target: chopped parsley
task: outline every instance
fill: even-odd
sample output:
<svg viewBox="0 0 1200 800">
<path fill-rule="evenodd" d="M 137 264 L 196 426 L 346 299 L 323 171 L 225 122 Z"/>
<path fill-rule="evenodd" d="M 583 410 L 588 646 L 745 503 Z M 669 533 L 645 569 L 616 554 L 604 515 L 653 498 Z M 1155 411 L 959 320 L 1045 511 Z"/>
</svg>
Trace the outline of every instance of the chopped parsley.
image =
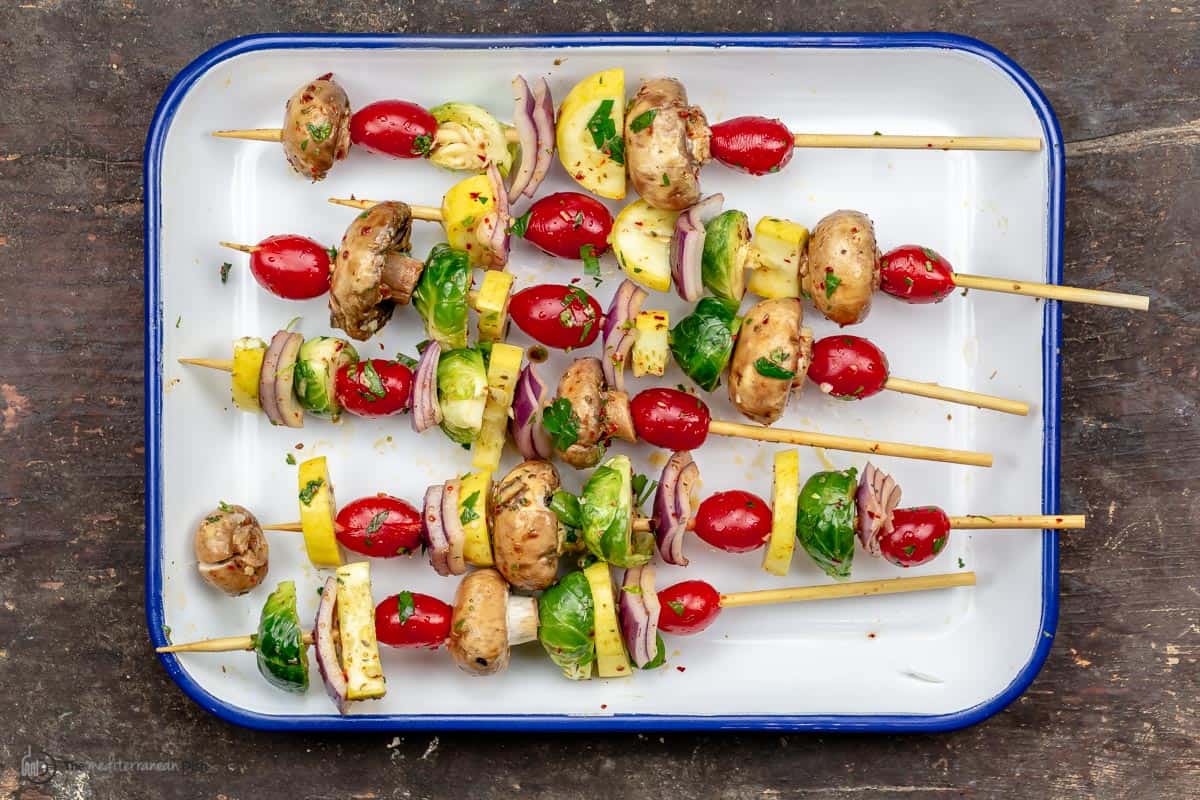
<svg viewBox="0 0 1200 800">
<path fill-rule="evenodd" d="M 206 517 L 206 523 L 215 523 L 220 521 L 221 517 L 218 515 L 214 515 Z"/>
<path fill-rule="evenodd" d="M 231 512 L 234 510 L 232 506 L 224 501 L 220 501 L 218 505 L 220 511 L 227 513 Z"/>
<path fill-rule="evenodd" d="M 407 367 L 411 370 L 416 368 L 418 362 L 417 359 L 402 353 L 397 353 L 394 359 L 394 361 Z"/>
<path fill-rule="evenodd" d="M 518 217 L 513 218 L 512 222 L 508 229 L 508 233 L 520 237 L 524 237 L 530 221 L 532 211 L 527 211 L 526 213 Z"/>
<path fill-rule="evenodd" d="M 317 478 L 308 481 L 304 487 L 299 493 L 299 498 L 302 504 L 306 506 L 310 505 L 316 494 L 324 484 L 323 478 Z"/>
<path fill-rule="evenodd" d="M 665 173 L 663 173 L 661 178 L 663 186 L 670 186 L 670 181 L 669 176 Z"/>
<path fill-rule="evenodd" d="M 672 600 L 667 602 L 667 604 L 676 615 L 683 618 L 685 609 L 683 603 L 677 600 Z"/>
<path fill-rule="evenodd" d="M 934 539 L 932 545 L 932 551 L 934 555 L 939 554 L 945 545 L 947 537 L 942 536 Z"/>
<path fill-rule="evenodd" d="M 229 275 L 233 265 L 229 262 L 223 262 L 219 269 L 221 282 L 225 285 L 228 281 Z"/>
<path fill-rule="evenodd" d="M 326 251 L 328 256 L 331 263 L 335 262 L 338 256 L 338 248 L 330 246 Z"/>
<path fill-rule="evenodd" d="M 477 520 L 480 516 L 475 509 L 480 496 L 480 492 L 476 491 L 466 498 L 461 504 L 460 523 L 465 526 L 471 522 Z"/>
<path fill-rule="evenodd" d="M 431 136 L 427 134 L 423 134 L 416 137 L 413 141 L 411 152 L 414 156 L 428 157 L 433 149 L 433 140 Z"/>
<path fill-rule="evenodd" d="M 915 551 L 915 545 L 910 545 L 902 547 L 902 549 L 906 556 L 912 556 Z"/>
<path fill-rule="evenodd" d="M 635 595 L 639 595 L 644 594 L 640 586 L 622 586 L 621 588 L 623 592 Z"/>
<path fill-rule="evenodd" d="M 295 458 L 293 454 L 289 452 L 285 457 L 285 462 L 289 465 L 294 465 L 297 463 Z"/>
<path fill-rule="evenodd" d="M 788 355 L 786 351 L 781 348 L 769 353 L 769 357 L 760 357 L 754 362 L 755 370 L 764 377 L 785 380 L 792 380 L 795 376 L 795 371 L 788 369 L 782 365 L 787 359 Z"/>
<path fill-rule="evenodd" d="M 827 299 L 831 298 L 834 293 L 841 283 L 841 280 L 835 275 L 831 274 L 827 274 L 825 280 L 825 294 Z"/>
<path fill-rule="evenodd" d="M 556 490 L 552 496 L 549 505 L 550 510 L 553 511 L 563 525 L 570 529 L 578 529 L 582 527 L 582 512 L 579 499 L 575 496 L 563 490 Z M 568 535 L 567 542 L 576 541 Z"/>
<path fill-rule="evenodd" d="M 312 139 L 319 143 L 323 142 L 328 139 L 332 132 L 332 124 L 328 121 L 319 126 L 311 123 L 306 123 L 306 128 Z"/>
<path fill-rule="evenodd" d="M 575 216 L 572 223 L 573 225 L 573 229 L 577 229 L 581 228 L 584 222 L 584 216 L 581 210 Z"/>
<path fill-rule="evenodd" d="M 646 475 L 638 473 L 632 476 L 631 485 L 634 501 L 634 508 L 640 510 L 644 505 L 646 501 L 658 486 L 658 482 L 651 479 Z"/>
<path fill-rule="evenodd" d="M 657 114 L 657 109 L 649 109 L 636 117 L 630 123 L 630 131 L 633 133 L 638 133 L 650 127 Z"/>
<path fill-rule="evenodd" d="M 606 99 L 601 102 L 587 124 L 587 129 L 591 134 L 594 145 L 602 153 L 608 156 L 617 164 L 624 165 L 624 145 L 623 138 L 617 130 L 611 115 L 614 103 L 613 99 Z"/>
<path fill-rule="evenodd" d="M 557 451 L 565 451 L 578 440 L 580 421 L 568 400 L 560 397 L 544 409 L 542 416 L 542 425 L 544 429 L 551 437 L 553 445 Z"/>
<path fill-rule="evenodd" d="M 396 595 L 399 620 L 400 625 L 403 626 L 412 616 L 415 611 L 415 605 L 413 596 L 410 591 L 403 591 Z"/>
<path fill-rule="evenodd" d="M 359 392 L 360 396 L 373 403 L 376 399 L 384 399 L 388 394 L 380 376 L 370 360 L 360 362 L 357 378 L 361 386 L 365 385 L 367 392 Z"/>
<path fill-rule="evenodd" d="M 386 522 L 390 513 L 387 509 L 375 514 L 371 519 L 365 531 L 367 538 L 379 531 Z M 369 547 L 369 539 L 368 544 Z"/>
<path fill-rule="evenodd" d="M 589 243 L 580 247 L 580 257 L 584 263 L 584 271 L 586 275 L 596 277 L 600 275 L 600 266 L 598 257 L 595 254 L 595 250 L 593 245 Z"/>
</svg>

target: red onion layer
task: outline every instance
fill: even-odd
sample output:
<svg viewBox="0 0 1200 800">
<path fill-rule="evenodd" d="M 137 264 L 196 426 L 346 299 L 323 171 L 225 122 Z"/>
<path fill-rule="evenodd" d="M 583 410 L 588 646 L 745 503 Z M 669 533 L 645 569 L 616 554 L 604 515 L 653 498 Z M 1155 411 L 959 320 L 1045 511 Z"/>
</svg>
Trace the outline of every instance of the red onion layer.
<svg viewBox="0 0 1200 800">
<path fill-rule="evenodd" d="M 328 695 L 336 706 L 340 714 L 346 714 L 348 707 L 348 686 L 338 654 L 336 623 L 337 577 L 329 576 L 324 584 L 314 626 L 314 645 L 317 665 Z"/>
<path fill-rule="evenodd" d="M 670 266 L 677 293 L 686 301 L 695 303 L 703 294 L 702 261 L 706 232 L 705 225 L 722 211 L 724 196 L 719 193 L 705 198 L 681 213 L 676 220 L 670 247 Z"/>
<path fill-rule="evenodd" d="M 526 459 L 550 459 L 553 455 L 553 447 L 549 436 L 542 425 L 538 424 L 540 414 L 548 401 L 549 389 L 536 373 L 532 364 L 528 364 L 521 369 L 514 393 L 513 408 L 513 418 L 511 424 L 512 435 L 520 453 Z"/>
<path fill-rule="evenodd" d="M 624 391 L 624 369 L 627 358 L 636 340 L 635 319 L 648 295 L 646 291 L 626 278 L 616 292 L 605 316 L 602 336 L 603 348 L 602 368 L 608 385 L 620 391 Z"/>
<path fill-rule="evenodd" d="M 657 656 L 657 633 L 661 607 L 654 585 L 655 574 L 653 565 L 648 563 L 644 565 L 627 569 L 623 577 L 619 600 L 620 625 L 625 643 L 631 657 L 637 667 L 643 668 Z"/>
<path fill-rule="evenodd" d="M 449 560 L 450 543 L 445 529 L 442 523 L 443 485 L 435 485 L 427 488 L 424 499 L 422 518 L 422 538 L 428 550 L 431 566 L 438 575 L 445 577 L 450 575 Z"/>
<path fill-rule="evenodd" d="M 691 493 L 700 476 L 699 470 L 689 451 L 679 451 L 673 453 L 664 467 L 656 493 L 652 518 L 654 525 L 658 550 L 661 558 L 667 563 L 686 567 L 688 561 L 683 554 L 683 544 L 688 524 L 692 518 Z"/>
<path fill-rule="evenodd" d="M 431 341 L 421 355 L 413 378 L 411 423 L 414 431 L 420 433 L 441 423 L 442 415 L 438 399 L 436 374 L 442 347 L 435 341 Z"/>
<path fill-rule="evenodd" d="M 864 468 L 856 494 L 857 526 L 857 534 L 865 550 L 875 557 L 881 556 L 880 538 L 882 534 L 893 532 L 893 513 L 901 501 L 901 488 L 892 477 L 868 462 Z"/>
</svg>

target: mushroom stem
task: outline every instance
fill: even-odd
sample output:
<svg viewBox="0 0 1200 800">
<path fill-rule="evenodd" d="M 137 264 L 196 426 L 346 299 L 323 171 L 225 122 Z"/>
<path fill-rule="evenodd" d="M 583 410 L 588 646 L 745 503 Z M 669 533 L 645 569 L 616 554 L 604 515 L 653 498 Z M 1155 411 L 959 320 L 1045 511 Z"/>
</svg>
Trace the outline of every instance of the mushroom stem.
<svg viewBox="0 0 1200 800">
<path fill-rule="evenodd" d="M 388 256 L 385 260 L 380 280 L 383 286 L 387 287 L 391 297 L 404 304 L 410 299 L 418 279 L 424 268 L 423 262 L 406 255 L 399 254 Z"/>
</svg>

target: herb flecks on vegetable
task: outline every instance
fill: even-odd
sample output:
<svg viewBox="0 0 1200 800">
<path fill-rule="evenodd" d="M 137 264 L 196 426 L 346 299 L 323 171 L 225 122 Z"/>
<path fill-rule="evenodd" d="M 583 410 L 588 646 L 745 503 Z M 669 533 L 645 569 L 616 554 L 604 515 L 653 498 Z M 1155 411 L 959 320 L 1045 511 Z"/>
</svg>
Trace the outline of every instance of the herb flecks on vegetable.
<svg viewBox="0 0 1200 800">
<path fill-rule="evenodd" d="M 397 606 L 400 626 L 405 625 L 415 612 L 415 605 L 412 593 L 409 591 L 404 591 L 397 594 Z"/>
<path fill-rule="evenodd" d="M 658 486 L 658 482 L 641 473 L 632 475 L 631 484 L 634 500 L 634 508 L 640 510 L 650 496 Z"/>
<path fill-rule="evenodd" d="M 638 133 L 650 127 L 657 114 L 657 109 L 649 109 L 633 119 L 630 123 L 630 130 L 634 133 Z"/>
<path fill-rule="evenodd" d="M 580 251 L 580 257 L 584 263 L 584 274 L 594 277 L 600 276 L 600 265 L 599 260 L 595 254 L 594 247 L 591 243 L 581 246 Z"/>
<path fill-rule="evenodd" d="M 460 523 L 464 526 L 480 518 L 479 513 L 475 510 L 480 496 L 480 491 L 475 491 L 462 502 L 462 509 L 460 513 Z"/>
<path fill-rule="evenodd" d="M 683 603 L 677 600 L 670 600 L 667 604 L 676 615 L 680 617 L 684 616 L 685 609 Z"/>
<path fill-rule="evenodd" d="M 508 229 L 509 234 L 524 238 L 531 218 L 531 211 L 527 211 L 526 213 L 518 217 L 513 218 L 512 222 Z"/>
<path fill-rule="evenodd" d="M 787 369 L 783 364 L 788 354 L 782 348 L 769 353 L 769 357 L 760 357 L 754 362 L 755 370 L 764 377 L 785 380 L 792 380 L 795 376 L 795 371 Z"/>
<path fill-rule="evenodd" d="M 321 477 L 308 481 L 303 489 L 299 493 L 299 500 L 306 506 L 310 505 L 316 494 L 324 484 L 324 481 Z"/>
<path fill-rule="evenodd" d="M 387 396 L 387 392 L 380 376 L 370 360 L 361 362 L 358 375 L 359 380 L 366 386 L 367 392 L 358 393 L 365 399 L 372 402 L 378 399 L 382 399 Z"/>
<path fill-rule="evenodd" d="M 831 298 L 836 290 L 841 285 L 841 281 L 835 274 L 827 274 L 825 278 L 825 295 L 827 299 Z"/>
<path fill-rule="evenodd" d="M 306 129 L 313 140 L 319 143 L 323 142 L 328 139 L 332 131 L 332 127 L 331 123 L 327 121 L 321 125 L 315 125 L 311 123 L 306 123 Z"/>
<path fill-rule="evenodd" d="M 617 130 L 612 115 L 614 103 L 613 99 L 605 99 L 599 105 L 587 124 L 587 129 L 591 134 L 594 145 L 598 150 L 612 159 L 617 164 L 624 165 L 624 140 Z"/>
<path fill-rule="evenodd" d="M 365 532 L 368 537 L 379 531 L 382 526 L 386 523 L 390 512 L 387 510 L 383 510 L 374 515 L 369 522 Z"/>
<path fill-rule="evenodd" d="M 580 421 L 573 409 L 569 400 L 560 397 L 544 409 L 542 416 L 542 426 L 551 437 L 553 445 L 557 451 L 565 451 L 578 440 Z"/>
</svg>

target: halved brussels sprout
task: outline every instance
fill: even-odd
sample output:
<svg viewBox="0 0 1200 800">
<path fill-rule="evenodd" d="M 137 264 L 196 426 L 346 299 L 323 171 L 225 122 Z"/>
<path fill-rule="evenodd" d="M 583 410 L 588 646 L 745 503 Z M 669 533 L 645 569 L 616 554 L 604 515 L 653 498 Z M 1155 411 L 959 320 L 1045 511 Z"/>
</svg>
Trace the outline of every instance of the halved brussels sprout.
<svg viewBox="0 0 1200 800">
<path fill-rule="evenodd" d="M 424 320 L 428 336 L 439 343 L 446 350 L 465 348 L 468 342 L 468 298 L 471 281 L 471 270 L 467 253 L 453 249 L 443 243 L 433 246 L 412 296 L 412 304 Z"/>
<path fill-rule="evenodd" d="M 487 382 L 485 365 L 482 353 L 476 349 L 464 348 L 450 351 L 441 355 L 437 370 L 438 401 L 444 416 L 440 427 L 453 442 L 469 447 L 476 439 L 482 426 L 487 394 Z"/>
<path fill-rule="evenodd" d="M 855 499 L 857 488 L 857 469 L 850 468 L 846 470 L 819 472 L 810 477 L 800 491 L 797 512 L 797 538 L 807 553 L 830 577 L 841 579 L 849 576 L 854 553 L 857 510 Z"/>
<path fill-rule="evenodd" d="M 709 221 L 705 227 L 706 234 L 702 258 L 702 281 L 712 294 L 730 304 L 735 311 L 740 304 L 745 291 L 745 267 L 751 240 L 751 232 L 747 215 L 739 210 L 727 210 Z"/>
<path fill-rule="evenodd" d="M 588 680 L 592 674 L 592 666 L 596 657 L 594 630 L 594 605 L 589 582 L 582 572 L 570 572 L 557 583 L 544 591 L 538 600 L 539 621 L 538 638 L 552 661 L 561 668 L 567 678 L 573 680 Z"/>
<path fill-rule="evenodd" d="M 632 529 L 632 468 L 628 457 L 618 454 L 596 469 L 583 487 L 580 497 L 580 513 L 584 540 L 588 548 L 597 558 L 620 567 L 631 567 L 643 564 L 650 560 L 653 550 L 653 535 L 645 532 L 635 534 Z"/>
<path fill-rule="evenodd" d="M 430 109 L 430 113 L 438 123 L 430 158 L 435 164 L 451 170 L 482 172 L 491 163 L 495 163 L 503 176 L 507 176 L 513 162 L 513 155 L 509 148 L 504 127 L 493 115 L 481 107 L 469 103 L 449 102 Z"/>
<path fill-rule="evenodd" d="M 734 336 L 738 326 L 733 309 L 722 300 L 706 296 L 698 302 L 693 313 L 683 318 L 671 332 L 671 351 L 681 370 L 706 391 L 711 391 L 719 385 L 721 376 L 729 361 L 733 350 Z"/>
<path fill-rule="evenodd" d="M 305 341 L 300 349 L 294 373 L 293 389 L 302 406 L 311 413 L 333 419 L 340 415 L 341 407 L 336 395 L 335 386 L 337 372 L 343 365 L 355 363 L 359 360 L 356 350 L 346 341 L 332 337 L 318 336 Z"/>
<path fill-rule="evenodd" d="M 254 637 L 254 643 L 259 671 L 270 684 L 285 691 L 304 694 L 308 686 L 308 670 L 307 645 L 303 642 L 304 629 L 298 617 L 295 582 L 288 580 L 281 582 L 268 598 L 262 609 L 258 631 Z"/>
</svg>

